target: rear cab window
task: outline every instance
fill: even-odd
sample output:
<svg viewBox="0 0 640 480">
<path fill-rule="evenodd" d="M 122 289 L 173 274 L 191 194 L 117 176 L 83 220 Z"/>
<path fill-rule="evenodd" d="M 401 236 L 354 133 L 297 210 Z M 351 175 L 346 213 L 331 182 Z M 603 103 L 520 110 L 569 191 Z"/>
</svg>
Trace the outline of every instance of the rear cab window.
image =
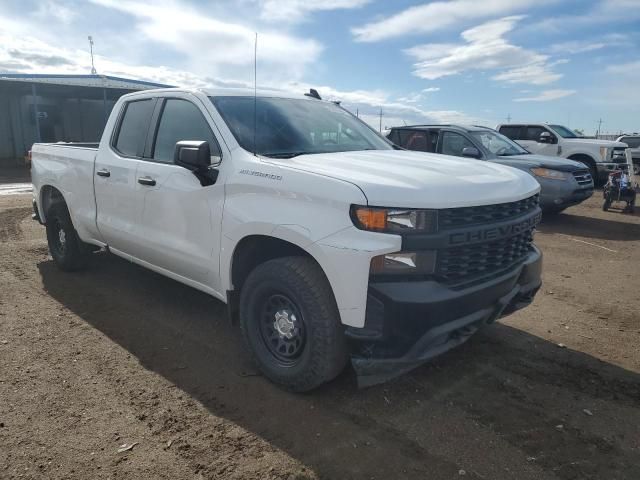
<svg viewBox="0 0 640 480">
<path fill-rule="evenodd" d="M 512 140 L 520 140 L 524 139 L 522 135 L 522 125 L 504 125 L 499 128 L 499 132 Z"/>
<path fill-rule="evenodd" d="M 155 99 L 148 99 L 136 100 L 127 102 L 124 107 L 123 112 L 120 118 L 116 133 L 111 144 L 114 149 L 120 154 L 127 157 L 142 157 L 152 114 L 155 104 Z"/>
</svg>

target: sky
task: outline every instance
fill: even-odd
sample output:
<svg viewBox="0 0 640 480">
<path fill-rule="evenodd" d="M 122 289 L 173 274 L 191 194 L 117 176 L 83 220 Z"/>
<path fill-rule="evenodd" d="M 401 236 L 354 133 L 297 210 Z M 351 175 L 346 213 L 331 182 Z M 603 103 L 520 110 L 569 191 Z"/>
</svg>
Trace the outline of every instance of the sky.
<svg viewBox="0 0 640 480">
<path fill-rule="evenodd" d="M 234 87 L 254 85 L 254 39 L 257 32 L 257 86 L 303 93 L 315 87 L 324 98 L 336 100 L 378 128 L 382 111 L 382 128 L 413 123 L 468 123 L 492 126 L 509 121 L 561 123 L 593 135 L 601 119 L 604 132 L 640 132 L 640 0 L 451 0 L 447 1 L 375 0 L 3 0 L 0 4 L 0 73 L 24 73 L 89 74 L 91 69 L 87 35 L 93 35 L 97 73 L 191 87 Z"/>
</svg>

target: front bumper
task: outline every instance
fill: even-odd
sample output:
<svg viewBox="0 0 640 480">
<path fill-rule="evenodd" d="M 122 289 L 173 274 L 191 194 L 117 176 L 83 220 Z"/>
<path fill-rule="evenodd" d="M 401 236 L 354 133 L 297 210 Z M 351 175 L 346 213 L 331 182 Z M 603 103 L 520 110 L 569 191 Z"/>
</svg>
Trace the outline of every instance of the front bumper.
<svg viewBox="0 0 640 480">
<path fill-rule="evenodd" d="M 586 187 L 582 187 L 575 181 L 560 182 L 553 180 L 545 182 L 541 182 L 540 205 L 543 211 L 557 210 L 566 208 L 580 203 L 591 197 L 594 191 L 593 185 Z"/>
<path fill-rule="evenodd" d="M 461 289 L 453 289 L 434 281 L 370 283 L 366 320 L 364 329 L 349 328 L 346 333 L 355 347 L 352 361 L 360 386 L 368 386 L 383 382 L 407 372 L 433 358 L 463 343 L 482 326 L 528 305 L 533 299 L 541 284 L 542 253 L 535 248 L 523 264 L 496 278 Z"/>
</svg>

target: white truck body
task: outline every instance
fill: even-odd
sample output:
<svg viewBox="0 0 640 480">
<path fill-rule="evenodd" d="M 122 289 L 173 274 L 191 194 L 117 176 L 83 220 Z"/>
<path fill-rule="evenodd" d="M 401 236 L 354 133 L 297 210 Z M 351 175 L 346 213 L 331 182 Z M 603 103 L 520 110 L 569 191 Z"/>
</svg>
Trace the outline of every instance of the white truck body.
<svg viewBox="0 0 640 480">
<path fill-rule="evenodd" d="M 582 162 L 590 168 L 594 180 L 605 180 L 609 172 L 615 170 L 620 163 L 625 163 L 625 151 L 627 144 L 620 142 L 607 140 L 583 138 L 578 136 L 568 128 L 562 126 L 543 123 L 510 123 L 496 126 L 496 130 L 512 139 L 534 154 L 557 156 Z M 547 134 L 541 138 L 541 134 Z"/>
<path fill-rule="evenodd" d="M 403 251 L 403 236 L 357 229 L 349 211 L 353 205 L 424 209 L 475 207 L 518 202 L 536 195 L 540 187 L 530 175 L 508 167 L 458 158 L 438 156 L 437 162 L 425 162 L 423 153 L 387 149 L 298 155 L 292 158 L 275 158 L 254 154 L 242 147 L 210 99 L 219 96 L 250 96 L 254 92 L 168 89 L 134 93 L 122 97 L 113 109 L 98 148 L 71 144 L 34 144 L 32 151 L 32 171 L 35 209 L 42 223 L 47 224 L 50 205 L 62 196 L 78 238 L 85 244 L 108 248 L 112 253 L 229 302 L 236 287 L 233 276 L 235 256 L 243 240 L 256 237 L 278 239 L 301 250 L 316 261 L 330 284 L 342 326 L 360 329 L 365 327 L 372 257 Z M 206 121 L 219 146 L 220 164 L 215 166 L 217 179 L 205 187 L 192 171 L 176 164 L 156 161 L 143 155 L 125 156 L 114 147 L 115 138 L 124 127 L 121 119 L 127 105 L 146 99 L 163 102 L 178 98 L 194 106 Z M 306 102 L 321 102 L 313 98 L 258 92 L 259 98 L 283 97 Z"/>
</svg>

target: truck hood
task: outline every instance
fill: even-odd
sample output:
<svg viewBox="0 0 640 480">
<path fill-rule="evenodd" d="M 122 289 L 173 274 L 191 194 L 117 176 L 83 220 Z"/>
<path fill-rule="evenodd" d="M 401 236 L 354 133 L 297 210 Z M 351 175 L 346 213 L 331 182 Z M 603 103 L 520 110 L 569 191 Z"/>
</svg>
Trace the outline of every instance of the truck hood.
<svg viewBox="0 0 640 480">
<path fill-rule="evenodd" d="M 303 155 L 292 158 L 274 161 L 285 167 L 290 167 L 347 181 L 359 187 L 367 198 L 369 205 L 388 207 L 445 208 L 496 204 L 516 201 L 530 196 L 539 191 L 539 185 L 531 175 L 512 168 L 487 162 L 427 153 L 393 150 L 364 151 Z"/>
<path fill-rule="evenodd" d="M 606 147 L 621 147 L 626 148 L 626 144 L 621 142 L 606 140 L 595 139 L 575 138 L 567 138 L 563 141 L 570 143 L 589 145 L 599 146 Z"/>
<path fill-rule="evenodd" d="M 499 156 L 496 160 L 492 160 L 500 163 L 500 164 L 522 169 L 537 168 L 539 167 L 568 172 L 572 172 L 586 169 L 586 166 L 582 163 L 567 159 L 542 155 L 532 154 L 524 154 L 526 155 L 508 156 Z"/>
</svg>

